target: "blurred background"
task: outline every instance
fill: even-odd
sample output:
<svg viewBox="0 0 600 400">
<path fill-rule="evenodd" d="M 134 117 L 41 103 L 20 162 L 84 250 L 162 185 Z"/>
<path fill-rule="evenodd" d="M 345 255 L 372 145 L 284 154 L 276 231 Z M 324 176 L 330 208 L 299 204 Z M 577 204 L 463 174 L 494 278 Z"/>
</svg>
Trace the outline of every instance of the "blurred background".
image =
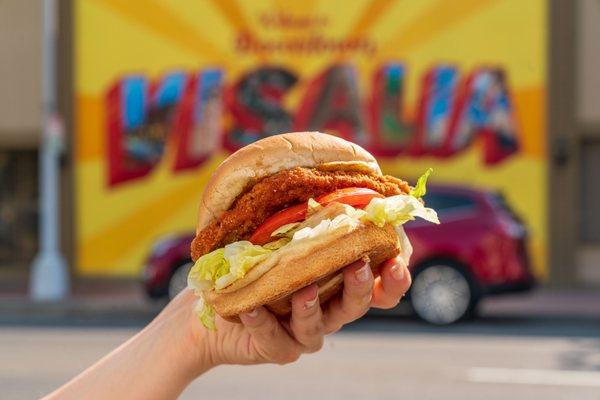
<svg viewBox="0 0 600 400">
<path fill-rule="evenodd" d="M 185 284 L 199 198 L 211 171 L 231 152 L 262 137 L 288 131 L 322 130 L 355 141 L 376 155 L 384 171 L 412 182 L 430 166 L 434 169 L 426 202 L 440 213 L 441 226 L 412 223 L 406 228 L 415 248 L 411 263 L 414 285 L 406 301 L 390 312 L 375 312 L 329 339 L 323 352 L 287 367 L 223 368 L 200 379 L 182 396 L 189 399 L 208 393 L 230 398 L 365 398 L 497 398 L 600 399 L 600 184 L 600 0 L 408 0 L 132 1 L 120 0 L 34 1 L 0 0 L 0 355 L 0 383 L 7 398 L 34 398 L 57 386 L 146 324 Z"/>
</svg>

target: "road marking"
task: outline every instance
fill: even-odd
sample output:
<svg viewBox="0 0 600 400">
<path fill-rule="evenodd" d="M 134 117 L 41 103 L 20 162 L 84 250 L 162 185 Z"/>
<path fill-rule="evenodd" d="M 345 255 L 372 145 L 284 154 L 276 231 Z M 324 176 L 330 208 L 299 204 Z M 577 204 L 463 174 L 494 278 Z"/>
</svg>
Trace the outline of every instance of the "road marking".
<svg viewBox="0 0 600 400">
<path fill-rule="evenodd" d="M 536 385 L 580 386 L 594 387 L 600 387 L 600 371 L 553 370 L 528 369 L 494 368 L 476 367 L 467 370 L 467 380 L 471 382 L 486 383 L 525 384 Z"/>
</svg>

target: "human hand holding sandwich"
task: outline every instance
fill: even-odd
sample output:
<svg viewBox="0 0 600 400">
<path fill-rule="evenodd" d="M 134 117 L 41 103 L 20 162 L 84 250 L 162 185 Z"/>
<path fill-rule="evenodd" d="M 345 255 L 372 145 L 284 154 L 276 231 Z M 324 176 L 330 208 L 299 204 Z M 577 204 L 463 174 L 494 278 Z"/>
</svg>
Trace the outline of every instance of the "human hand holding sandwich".
<svg viewBox="0 0 600 400">
<path fill-rule="evenodd" d="M 213 367 L 224 364 L 290 363 L 303 354 L 317 351 L 322 347 L 324 336 L 361 317 L 370 307 L 389 308 L 395 307 L 412 283 L 407 267 L 412 248 L 401 225 L 417 217 L 439 224 L 435 211 L 425 207 L 422 199 L 429 170 L 412 189 L 405 181 L 382 173 L 374 157 L 361 147 L 336 137 L 315 132 L 304 132 L 272 136 L 238 150 L 218 167 L 206 186 L 201 202 L 196 235 L 190 250 L 194 264 L 188 278 L 188 288 L 178 296 L 142 331 L 47 398 L 89 398 L 168 399 L 177 397 L 192 380 Z"/>
<path fill-rule="evenodd" d="M 361 261 L 356 262 L 343 269 L 343 293 L 322 306 L 319 302 L 316 285 L 311 285 L 296 292 L 292 297 L 292 309 L 289 319 L 279 319 L 262 306 L 252 312 L 240 315 L 241 323 L 229 322 L 217 316 L 215 321 L 217 329 L 213 331 L 206 330 L 199 322 L 194 312 L 196 298 L 191 290 L 185 290 L 172 301 L 167 306 L 146 328 L 73 379 L 49 395 L 44 399 L 175 399 L 195 379 L 212 368 L 225 364 L 250 364 L 271 363 L 286 364 L 294 361 L 304 353 L 313 353 L 321 348 L 325 335 L 336 331 L 346 324 L 364 315 L 370 307 L 391 308 L 395 306 L 410 287 L 411 279 L 408 269 L 401 257 L 389 260 L 380 268 L 378 277 L 374 278 L 370 266 Z"/>
<path fill-rule="evenodd" d="M 410 274 L 403 260 L 398 257 L 387 261 L 380 269 L 380 276 L 374 278 L 370 265 L 360 260 L 346 267 L 343 272 L 343 294 L 322 306 L 317 295 L 317 286 L 313 284 L 298 291 L 292 297 L 292 311 L 289 319 L 279 319 L 264 307 L 240 315 L 242 324 L 227 321 L 218 317 L 216 323 L 217 327 L 216 331 L 206 331 L 198 324 L 192 324 L 195 334 L 205 342 L 208 348 L 204 351 L 211 352 L 211 358 L 215 364 L 244 364 L 273 363 L 284 364 L 294 361 L 304 353 L 311 353 L 321 349 L 324 336 L 337 331 L 344 325 L 361 317 L 372 307 L 387 309 L 395 307 L 411 285 Z"/>
</svg>

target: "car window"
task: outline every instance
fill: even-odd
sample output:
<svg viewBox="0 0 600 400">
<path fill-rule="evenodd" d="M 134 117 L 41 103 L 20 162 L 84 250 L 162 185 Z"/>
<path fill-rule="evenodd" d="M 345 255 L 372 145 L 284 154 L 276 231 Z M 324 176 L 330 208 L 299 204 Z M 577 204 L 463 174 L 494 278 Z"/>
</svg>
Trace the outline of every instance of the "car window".
<svg viewBox="0 0 600 400">
<path fill-rule="evenodd" d="M 426 206 L 432 208 L 438 212 L 446 212 L 456 210 L 467 210 L 475 208 L 476 202 L 472 199 L 468 197 L 459 195 L 428 192 L 424 197 L 424 199 Z"/>
</svg>

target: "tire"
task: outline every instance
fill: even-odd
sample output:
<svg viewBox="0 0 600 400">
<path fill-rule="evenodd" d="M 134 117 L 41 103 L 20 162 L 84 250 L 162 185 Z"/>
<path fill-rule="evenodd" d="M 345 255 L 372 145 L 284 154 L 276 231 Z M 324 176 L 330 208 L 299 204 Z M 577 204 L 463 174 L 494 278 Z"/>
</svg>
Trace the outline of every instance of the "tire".
<svg viewBox="0 0 600 400">
<path fill-rule="evenodd" d="M 478 302 L 478 291 L 471 278 L 464 269 L 448 261 L 441 260 L 429 262 L 420 267 L 414 277 L 410 293 L 410 299 L 413 310 L 420 319 L 433 325 L 448 325 L 469 317 L 473 315 Z"/>
<path fill-rule="evenodd" d="M 173 271 L 169 280 L 167 287 L 167 292 L 169 300 L 173 299 L 178 294 L 187 286 L 187 277 L 191 268 L 194 265 L 191 261 L 183 263 Z"/>
</svg>

